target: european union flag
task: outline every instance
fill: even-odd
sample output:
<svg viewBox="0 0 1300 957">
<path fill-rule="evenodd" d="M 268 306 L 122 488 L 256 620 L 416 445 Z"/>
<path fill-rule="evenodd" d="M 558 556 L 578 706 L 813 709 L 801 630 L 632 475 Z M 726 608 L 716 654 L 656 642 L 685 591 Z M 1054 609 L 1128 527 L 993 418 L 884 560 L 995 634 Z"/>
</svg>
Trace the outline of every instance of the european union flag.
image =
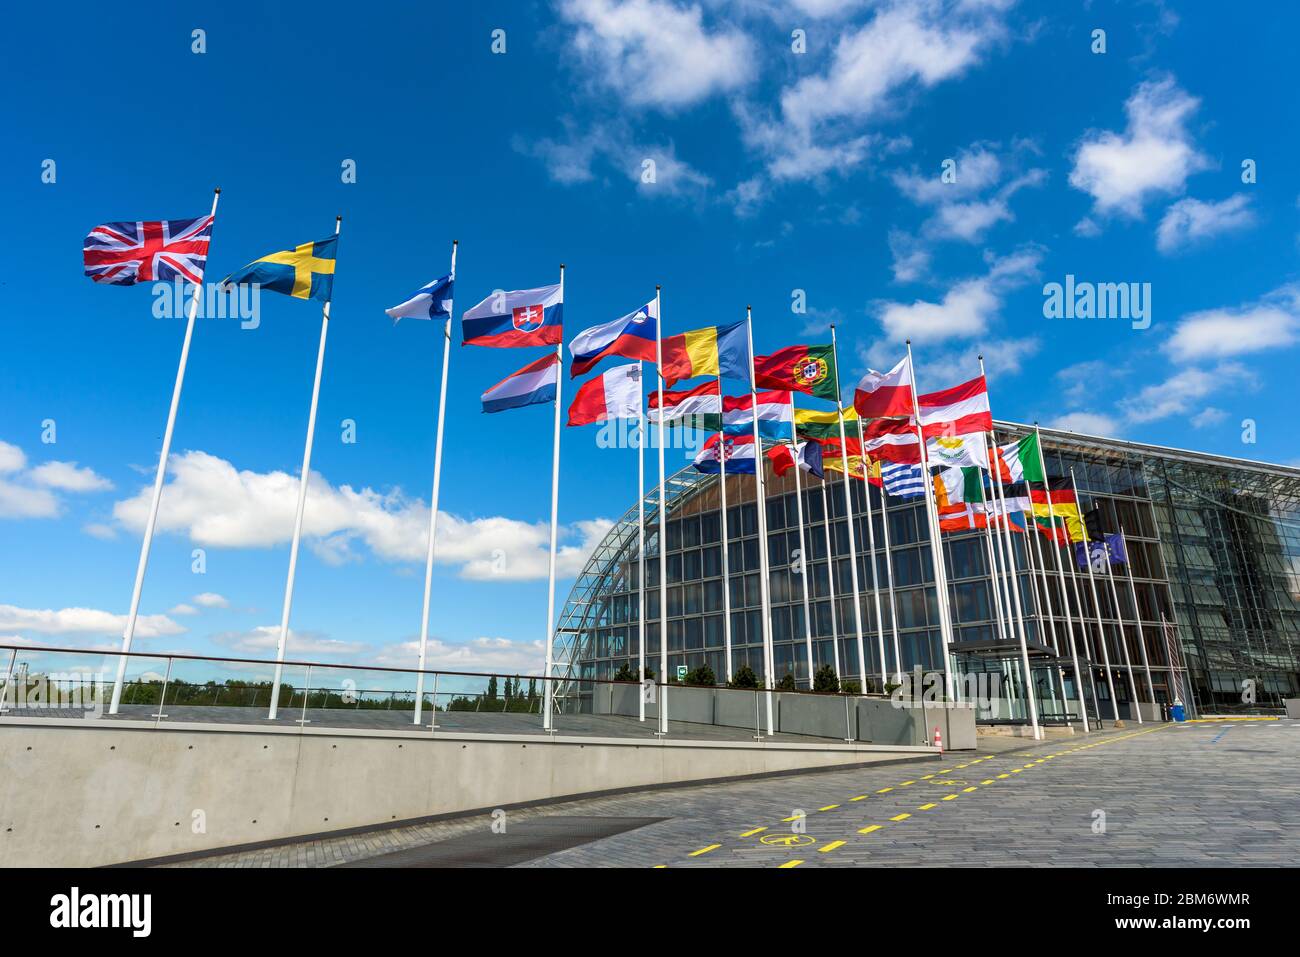
<svg viewBox="0 0 1300 957">
<path fill-rule="evenodd" d="M 242 284 L 257 284 L 262 289 L 281 293 L 303 299 L 329 300 L 331 296 L 338 238 L 336 234 L 327 239 L 304 244 L 289 250 L 272 253 L 253 262 L 228 276 L 223 282 L 224 287 Z"/>
</svg>

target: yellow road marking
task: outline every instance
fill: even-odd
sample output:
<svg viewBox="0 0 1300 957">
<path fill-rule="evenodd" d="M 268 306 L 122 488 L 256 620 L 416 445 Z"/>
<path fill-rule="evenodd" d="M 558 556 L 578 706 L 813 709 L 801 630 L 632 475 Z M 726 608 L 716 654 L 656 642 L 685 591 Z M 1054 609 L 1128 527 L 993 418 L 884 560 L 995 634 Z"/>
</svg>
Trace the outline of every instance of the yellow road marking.
<svg viewBox="0 0 1300 957">
<path fill-rule="evenodd" d="M 783 822 L 792 822 L 801 819 L 802 815 L 795 815 L 783 819 L 782 818 Z"/>
<path fill-rule="evenodd" d="M 661 864 L 659 865 L 653 865 L 655 866 L 651 869 L 666 869 L 667 865 Z"/>
<path fill-rule="evenodd" d="M 882 826 L 873 824 L 858 830 L 858 833 L 863 834 L 868 834 L 873 832 L 882 828 Z"/>
<path fill-rule="evenodd" d="M 838 808 L 842 805 L 836 804 L 832 804 L 817 809 L 820 811 L 827 811 Z"/>
<path fill-rule="evenodd" d="M 901 783 L 899 786 L 902 787 L 909 786 L 915 783 L 914 781 L 906 781 Z"/>
<path fill-rule="evenodd" d="M 977 787 L 971 786 L 963 789 L 963 793 L 969 793 L 977 790 Z"/>
<path fill-rule="evenodd" d="M 868 798 L 868 795 L 862 795 L 856 796 L 850 799 L 853 802 L 864 800 Z"/>
<path fill-rule="evenodd" d="M 919 806 L 917 810 L 926 810 L 931 809 L 937 806 L 935 803 L 926 803 L 926 804 Z"/>
<path fill-rule="evenodd" d="M 981 785 L 989 785 L 995 782 L 993 779 L 988 779 L 981 781 Z"/>
<path fill-rule="evenodd" d="M 1006 773 L 1003 773 L 996 776 L 999 779 L 1005 779 L 1009 777 L 1010 775 Z"/>
<path fill-rule="evenodd" d="M 749 837 L 760 833 L 768 829 L 766 826 L 761 826 L 739 834 L 740 837 Z"/>
<path fill-rule="evenodd" d="M 921 777 L 921 780 L 927 780 L 935 777 L 935 773 L 931 773 Z"/>
<path fill-rule="evenodd" d="M 690 853 L 688 856 L 693 857 L 702 855 L 721 847 L 721 844 L 713 844 Z"/>
<path fill-rule="evenodd" d="M 829 843 L 818 849 L 820 853 L 827 853 L 836 849 L 844 845 L 846 842 L 842 840 L 838 840 Z"/>
<path fill-rule="evenodd" d="M 888 793 L 894 789 L 891 787 L 886 787 L 878 790 L 876 793 L 881 794 Z"/>
<path fill-rule="evenodd" d="M 899 822 L 908 819 L 911 815 L 908 813 L 902 813 L 889 819 L 892 821 Z"/>
<path fill-rule="evenodd" d="M 948 801 L 956 799 L 960 795 L 956 794 L 950 794 L 943 797 L 941 800 Z"/>
<path fill-rule="evenodd" d="M 803 861 L 796 859 L 779 865 L 779 869 L 786 869 L 796 867 L 803 863 Z"/>
</svg>

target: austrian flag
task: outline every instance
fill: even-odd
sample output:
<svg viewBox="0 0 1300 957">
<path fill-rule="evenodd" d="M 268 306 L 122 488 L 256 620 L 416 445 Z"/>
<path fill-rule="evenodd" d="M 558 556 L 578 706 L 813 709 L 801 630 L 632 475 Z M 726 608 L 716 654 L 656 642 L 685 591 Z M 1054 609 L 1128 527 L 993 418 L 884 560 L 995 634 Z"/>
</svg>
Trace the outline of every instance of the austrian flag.
<svg viewBox="0 0 1300 957">
<path fill-rule="evenodd" d="M 203 282 L 214 217 L 209 215 L 194 219 L 105 223 L 96 227 L 85 237 L 83 248 L 84 273 L 97 283 L 128 285 L 145 282 L 182 280 L 194 284 Z"/>
</svg>

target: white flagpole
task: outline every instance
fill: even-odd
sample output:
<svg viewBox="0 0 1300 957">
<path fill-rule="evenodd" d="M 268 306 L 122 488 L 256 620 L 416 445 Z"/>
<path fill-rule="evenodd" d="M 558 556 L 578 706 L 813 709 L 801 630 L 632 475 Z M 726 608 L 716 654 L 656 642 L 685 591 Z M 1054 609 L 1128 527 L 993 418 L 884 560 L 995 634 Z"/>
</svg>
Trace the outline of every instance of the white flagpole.
<svg viewBox="0 0 1300 957">
<path fill-rule="evenodd" d="M 276 720 L 278 709 L 278 697 L 281 684 L 283 664 L 286 649 L 296 570 L 310 470 L 319 395 L 330 315 L 332 288 L 331 284 L 331 297 L 324 303 L 321 329 L 301 472 L 295 520 L 277 648 L 277 655 L 268 716 L 268 720 Z M 341 216 L 337 216 L 335 236 L 339 235 L 341 224 Z"/>
<path fill-rule="evenodd" d="M 813 688 L 814 660 L 810 604 L 810 588 L 804 524 L 804 517 L 799 446 L 794 417 L 793 393 L 790 393 L 791 421 L 791 443 L 790 448 L 794 462 L 799 550 L 799 574 L 801 582 L 804 625 L 809 688 Z"/>
<path fill-rule="evenodd" d="M 766 703 L 768 734 L 773 737 L 776 733 L 772 691 L 776 680 L 774 674 L 775 667 L 772 640 L 770 586 L 770 570 L 766 513 L 767 500 L 763 451 L 757 417 L 757 392 L 752 327 L 752 307 L 746 306 L 746 319 L 750 366 L 751 406 L 754 448 L 754 461 L 757 501 L 756 506 L 760 544 L 760 593 L 763 643 L 766 663 L 765 667 L 767 688 Z"/>
<path fill-rule="evenodd" d="M 431 595 L 431 590 L 439 499 L 450 348 L 452 333 L 452 314 L 449 310 L 444 323 L 442 364 L 435 446 L 434 474 L 431 496 L 431 509 L 427 551 L 418 664 L 417 689 L 414 713 L 414 724 L 419 726 L 421 719 Z M 451 256 L 450 280 L 454 285 L 457 256 L 458 241 L 453 240 Z M 432 704 L 436 717 L 436 699 Z"/>
<path fill-rule="evenodd" d="M 937 508 L 934 501 L 934 491 L 929 469 L 927 445 L 921 421 L 915 370 L 909 338 L 906 342 L 909 365 L 912 371 L 911 391 L 924 480 L 923 485 L 926 498 L 926 505 L 936 589 L 936 606 L 940 615 L 941 657 L 943 663 L 946 695 L 949 701 L 957 701 L 950 661 L 951 657 L 950 646 L 953 640 L 952 624 L 949 613 L 947 583 L 942 538 L 938 522 Z"/>
<path fill-rule="evenodd" d="M 719 433 L 719 484 L 721 500 L 721 534 L 722 542 L 721 555 L 722 565 L 724 624 L 725 673 L 727 681 L 731 682 L 733 678 L 732 631 L 731 622 L 731 609 L 729 589 L 729 572 L 728 535 L 725 438 L 725 423 L 721 423 L 724 427 Z M 720 416 L 722 407 L 722 380 L 720 374 L 717 378 L 718 386 Z"/>
<path fill-rule="evenodd" d="M 1007 635 L 1004 622 L 1002 597 L 998 574 L 998 564 L 993 545 L 993 538 L 990 526 L 986 520 L 984 537 L 990 572 L 991 595 L 994 605 L 996 625 L 1000 640 L 1007 641 Z"/>
<path fill-rule="evenodd" d="M 158 514 L 166 467 L 185 374 L 198 306 L 205 282 L 200 281 L 193 289 L 187 311 L 187 322 L 157 468 L 149 515 L 146 524 L 129 609 L 122 640 L 122 656 L 120 657 L 109 710 L 109 714 L 118 714 L 128 660 L 134 636 L 142 590 Z M 215 188 L 210 216 L 214 219 L 220 195 L 220 188 Z"/>
<path fill-rule="evenodd" d="M 544 701 L 545 709 L 544 730 L 553 731 L 554 687 L 553 677 L 554 647 L 556 566 L 558 529 L 558 505 L 560 474 L 560 449 L 562 425 L 563 343 L 556 343 L 556 391 L 554 404 L 552 486 L 550 521 L 550 549 L 548 567 L 548 591 Z M 560 303 L 563 303 L 565 266 L 562 262 L 559 268 Z"/>
<path fill-rule="evenodd" d="M 1106 547 L 1107 573 L 1116 614 L 1119 644 L 1125 661 L 1126 668 L 1133 697 L 1134 710 L 1139 724 L 1144 723 L 1141 713 L 1139 696 L 1134 675 L 1132 663 L 1123 629 L 1123 623 L 1117 589 L 1110 560 L 1109 546 Z M 1140 638 L 1140 624 L 1138 630 Z"/>
<path fill-rule="evenodd" d="M 1093 601 L 1107 684 L 1110 696 L 1114 720 L 1119 721 L 1118 702 L 1115 692 L 1106 636 L 1091 560 L 1091 553 L 1088 547 L 1088 538 L 1080 510 L 1080 524 L 1084 531 L 1084 539 L 1085 553 L 1088 557 L 1087 567 L 1089 583 Z M 1074 471 L 1072 467 L 1070 471 L 1075 500 L 1076 510 L 1081 508 Z M 1071 551 L 1072 559 L 1077 561 L 1075 550 L 1072 543 Z"/>
<path fill-rule="evenodd" d="M 826 552 L 828 565 L 828 581 L 834 665 L 837 677 L 842 679 L 842 671 L 840 650 L 838 642 L 838 628 L 834 568 L 835 560 L 830 529 L 831 516 L 829 509 L 829 501 L 826 493 L 825 466 L 823 463 L 823 475 L 821 482 Z"/>
<path fill-rule="evenodd" d="M 888 681 L 888 673 L 884 640 L 882 609 L 879 593 L 879 581 L 874 533 L 874 519 L 871 498 L 871 485 L 869 481 L 869 459 L 865 452 L 861 418 L 856 418 L 863 477 L 863 491 L 866 508 L 869 559 L 871 567 L 873 595 L 875 610 L 882 694 Z M 882 480 L 881 496 L 883 505 L 884 492 Z"/>
<path fill-rule="evenodd" d="M 643 393 L 639 403 L 638 436 L 638 667 L 637 677 L 642 686 L 638 689 L 639 711 L 639 720 L 644 723 L 646 702 L 644 687 L 646 665 L 645 580 L 645 466 L 646 425 L 645 401 Z M 638 374 L 639 388 L 643 392 L 644 386 L 642 374 L 644 364 L 638 361 Z"/>
<path fill-rule="evenodd" d="M 1096 664 L 1095 656 L 1097 651 L 1093 646 L 1087 632 L 1085 621 L 1086 610 L 1079 584 L 1076 556 L 1073 549 L 1073 542 L 1070 542 L 1065 549 L 1068 553 L 1067 560 L 1070 567 L 1070 579 L 1077 609 L 1080 627 L 1080 637 L 1085 649 L 1085 653 L 1091 656 L 1090 661 L 1090 675 L 1089 682 L 1092 694 L 1094 709 L 1100 723 L 1101 717 L 1099 699 L 1097 695 L 1095 678 L 1091 673 L 1091 666 Z"/>
<path fill-rule="evenodd" d="M 1060 688 L 1062 704 L 1068 714 L 1068 701 L 1064 681 L 1064 670 L 1059 662 L 1061 651 L 1056 629 L 1056 618 L 1053 608 L 1045 563 L 1039 540 L 1040 535 L 1037 530 L 1037 524 L 1032 513 L 1032 499 L 1030 513 L 1020 512 L 1025 521 L 1026 533 L 1032 541 L 1032 552 L 1030 558 L 1036 606 L 1038 613 L 1040 635 L 1047 637 L 1050 633 L 1050 644 L 1058 659 L 1056 669 Z M 1030 487 L 1027 477 L 1025 482 L 1028 491 Z M 1027 540 L 1026 547 L 1028 552 L 1030 544 Z"/>
<path fill-rule="evenodd" d="M 855 532 L 855 518 L 851 494 L 846 432 L 838 374 L 838 355 L 835 325 L 831 323 L 830 328 L 835 369 L 835 400 L 841 444 L 841 458 L 843 470 L 843 485 L 850 556 L 850 577 L 853 596 L 853 607 L 861 691 L 865 694 L 867 690 L 865 650 L 862 622 L 860 589 Z"/>
<path fill-rule="evenodd" d="M 1156 698 L 1151 670 L 1141 620 L 1141 616 L 1132 569 L 1132 560 L 1130 546 L 1121 524 L 1120 529 L 1121 538 L 1124 542 L 1126 557 L 1126 572 L 1134 608 L 1134 616 L 1138 637 L 1139 647 L 1147 680 L 1151 703 L 1156 705 Z"/>
<path fill-rule="evenodd" d="M 903 672 L 901 660 L 901 649 L 898 630 L 898 619 L 891 551 L 888 504 L 888 492 L 885 488 L 882 475 L 881 509 L 882 513 L 882 535 L 886 566 L 887 586 L 891 617 L 891 631 L 895 665 L 895 680 L 901 684 Z M 863 456 L 866 457 L 865 444 L 861 417 L 857 419 L 860 444 L 863 449 Z"/>
<path fill-rule="evenodd" d="M 659 595 L 660 667 L 659 672 L 660 694 L 658 701 L 659 734 L 666 735 L 668 731 L 667 704 L 668 692 L 668 675 L 667 622 L 668 610 L 666 581 L 667 569 L 665 454 L 664 379 L 662 368 L 662 333 L 661 286 L 656 284 L 656 364 L 658 376 L 658 400 L 659 414 L 657 434 L 658 440 L 659 490 L 658 517 L 658 546 L 659 562 L 658 587 Z"/>
</svg>

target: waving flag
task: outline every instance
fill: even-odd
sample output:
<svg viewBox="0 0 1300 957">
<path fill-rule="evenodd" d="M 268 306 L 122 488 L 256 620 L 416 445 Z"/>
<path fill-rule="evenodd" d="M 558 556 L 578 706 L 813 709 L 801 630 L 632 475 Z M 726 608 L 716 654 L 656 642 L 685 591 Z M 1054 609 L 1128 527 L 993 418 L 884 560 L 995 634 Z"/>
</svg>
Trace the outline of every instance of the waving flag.
<svg viewBox="0 0 1300 957">
<path fill-rule="evenodd" d="M 720 461 L 725 457 L 727 473 L 746 474 L 755 474 L 755 450 L 752 434 L 735 436 L 715 434 L 708 439 L 694 460 L 694 467 L 699 471 L 705 473 L 718 473 L 721 469 Z"/>
<path fill-rule="evenodd" d="M 571 364 L 571 377 L 582 376 L 606 356 L 616 356 L 653 362 L 657 361 L 656 346 L 658 319 L 656 304 L 653 300 L 637 310 L 620 318 L 582 331 L 574 338 L 569 347 L 573 360 Z"/>
<path fill-rule="evenodd" d="M 927 438 L 927 459 L 932 467 L 954 467 L 965 466 L 989 469 L 987 442 L 983 433 L 976 432 L 969 434 L 949 435 Z"/>
<path fill-rule="evenodd" d="M 789 439 L 793 422 L 793 409 L 790 392 L 777 391 L 758 392 L 758 424 L 760 437 L 776 440 Z M 752 433 L 754 417 L 752 396 L 748 395 L 741 397 L 722 397 L 722 412 L 723 430 L 729 434 Z"/>
<path fill-rule="evenodd" d="M 662 339 L 663 373 L 666 384 L 670 386 L 682 380 L 708 375 L 739 379 L 748 381 L 750 377 L 750 359 L 747 324 L 743 321 L 731 325 L 708 327 Z"/>
<path fill-rule="evenodd" d="M 927 439 L 943 436 L 958 436 L 991 431 L 993 427 L 985 377 L 980 376 L 975 379 L 949 389 L 918 396 L 918 403 L 923 433 Z M 987 467 L 987 454 L 985 454 L 983 467 Z"/>
<path fill-rule="evenodd" d="M 886 374 L 870 370 L 859 382 L 855 391 L 854 406 L 860 416 L 867 418 L 910 416 L 914 415 L 912 370 L 910 356 L 906 356 Z"/>
<path fill-rule="evenodd" d="M 915 426 L 905 419 L 875 419 L 863 424 L 863 450 L 875 460 L 903 464 L 919 464 L 921 460 L 921 449 Z"/>
<path fill-rule="evenodd" d="M 722 400 L 718 380 L 706 382 L 691 390 L 663 391 L 663 425 L 669 427 L 677 426 L 715 432 L 722 431 Z M 658 423 L 660 419 L 659 404 L 659 393 L 657 389 L 649 394 L 650 422 Z"/>
<path fill-rule="evenodd" d="M 192 219 L 108 223 L 97 226 L 84 238 L 83 251 L 84 273 L 96 283 L 128 285 L 144 282 L 183 280 L 193 284 L 203 283 L 213 221 L 210 215 Z"/>
<path fill-rule="evenodd" d="M 795 424 L 799 435 L 816 439 L 838 437 L 840 433 L 838 417 L 836 411 L 822 411 L 797 408 L 794 412 Z M 850 406 L 843 411 L 847 434 L 848 430 L 856 430 L 857 412 Z"/>
<path fill-rule="evenodd" d="M 1022 481 L 1043 482 L 1045 477 L 1041 465 L 1037 433 L 1032 432 L 1019 440 L 996 448 L 997 454 L 1000 480 L 1004 482 L 1017 482 Z"/>
<path fill-rule="evenodd" d="M 903 464 L 891 462 L 880 462 L 880 469 L 883 486 L 887 493 L 898 498 L 911 498 L 924 496 L 924 474 L 919 464 Z"/>
<path fill-rule="evenodd" d="M 431 319 L 440 315 L 451 315 L 453 307 L 453 293 L 454 279 L 449 275 L 434 280 L 422 287 L 410 298 L 398 306 L 385 310 L 386 314 L 395 321 L 405 318 Z"/>
<path fill-rule="evenodd" d="M 642 405 L 642 370 L 636 363 L 615 367 L 585 383 L 579 389 L 569 409 L 568 426 L 576 426 L 603 422 L 613 419 L 638 419 Z"/>
<path fill-rule="evenodd" d="M 759 388 L 797 391 L 838 402 L 833 345 L 797 345 L 788 347 L 766 356 L 755 356 L 754 363 L 755 381 Z"/>
<path fill-rule="evenodd" d="M 269 254 L 237 270 L 221 282 L 225 288 L 245 284 L 257 285 L 263 290 L 281 293 L 297 298 L 327 301 L 331 298 L 338 237 L 334 235 L 326 239 L 296 246 L 292 249 Z"/>
<path fill-rule="evenodd" d="M 800 469 L 822 479 L 824 474 L 821 445 L 815 441 L 805 441 L 797 445 L 797 463 Z M 796 455 L 792 452 L 789 444 L 781 444 L 768 449 L 765 453 L 772 462 L 777 475 L 782 476 L 796 465 Z"/>
<path fill-rule="evenodd" d="M 559 364 L 560 357 L 552 353 L 529 364 L 497 384 L 482 395 L 483 413 L 495 413 L 527 405 L 554 402 L 557 392 Z"/>
<path fill-rule="evenodd" d="M 531 289 L 494 292 L 462 315 L 463 344 L 490 347 L 522 347 L 559 344 L 562 340 L 563 291 L 560 284 Z"/>
</svg>

